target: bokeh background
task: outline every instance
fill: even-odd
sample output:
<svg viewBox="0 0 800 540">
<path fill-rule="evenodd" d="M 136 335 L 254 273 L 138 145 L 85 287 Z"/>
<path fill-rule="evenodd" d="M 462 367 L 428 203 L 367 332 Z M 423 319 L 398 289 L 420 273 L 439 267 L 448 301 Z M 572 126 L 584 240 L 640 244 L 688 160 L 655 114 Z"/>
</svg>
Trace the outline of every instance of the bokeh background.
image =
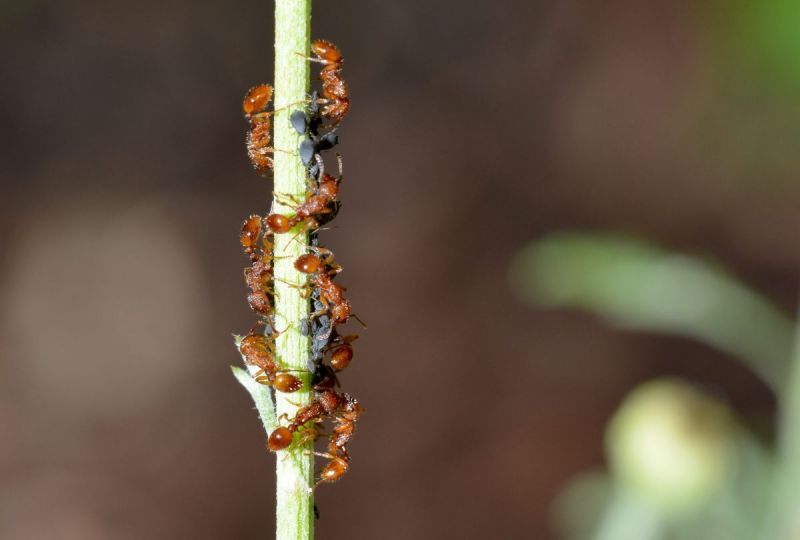
<svg viewBox="0 0 800 540">
<path fill-rule="evenodd" d="M 776 402 L 771 389 L 733 353 L 686 336 L 626 330 L 582 309 L 539 305 L 524 292 L 525 271 L 513 273 L 520 254 L 563 230 L 631 235 L 670 251 L 710 258 L 785 313 L 794 312 L 799 271 L 800 65 L 797 4 L 783 0 L 716 2 L 550 0 L 493 2 L 318 0 L 313 10 L 313 36 L 332 39 L 344 52 L 353 108 L 339 130 L 346 174 L 337 226 L 322 236 L 346 270 L 339 278 L 369 329 L 360 333 L 354 362 L 341 380 L 368 408 L 352 446 L 353 466 L 341 483 L 318 490 L 319 539 L 561 538 L 568 534 L 554 502 L 576 474 L 605 467 L 604 430 L 629 390 L 656 376 L 679 376 L 708 389 L 769 447 L 774 441 Z M 273 528 L 273 462 L 249 397 L 230 375 L 229 365 L 240 363 L 230 334 L 247 332 L 254 320 L 245 302 L 238 231 L 244 216 L 266 211 L 272 183 L 253 174 L 246 157 L 240 104 L 247 87 L 272 79 L 272 2 L 8 0 L 0 8 L 0 424 L 0 537 L 7 539 L 265 538 Z"/>
</svg>

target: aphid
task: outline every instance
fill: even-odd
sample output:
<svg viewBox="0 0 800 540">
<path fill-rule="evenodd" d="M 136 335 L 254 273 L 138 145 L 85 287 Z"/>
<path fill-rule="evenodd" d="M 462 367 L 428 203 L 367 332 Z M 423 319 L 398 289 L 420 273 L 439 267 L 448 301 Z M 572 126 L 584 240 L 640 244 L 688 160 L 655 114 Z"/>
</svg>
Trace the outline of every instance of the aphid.
<svg viewBox="0 0 800 540">
<path fill-rule="evenodd" d="M 294 110 L 290 115 L 290 123 L 295 130 L 300 134 L 305 134 L 309 127 L 309 121 L 308 117 L 304 111 L 300 110 Z"/>
<path fill-rule="evenodd" d="M 319 300 L 320 291 L 315 288 L 312 292 L 311 299 L 314 312 L 323 312 L 320 316 L 310 318 L 312 339 L 311 346 L 311 360 L 316 364 L 322 361 L 323 355 L 331 340 L 332 336 L 336 334 L 335 329 L 329 316 L 325 313 L 324 304 Z"/>
<path fill-rule="evenodd" d="M 313 142 L 310 138 L 305 138 L 299 143 L 298 150 L 298 154 L 300 158 L 302 163 L 307 167 L 311 164 L 315 154 L 315 146 Z"/>
<path fill-rule="evenodd" d="M 334 124 L 339 124 L 349 110 L 349 98 L 346 85 L 341 75 L 342 67 L 344 60 L 338 47 L 326 40 L 315 40 L 311 45 L 311 51 L 317 57 L 310 59 L 323 64 L 320 74 L 322 85 L 323 107 L 321 115 L 332 120 Z"/>
<path fill-rule="evenodd" d="M 339 143 L 339 139 L 337 134 L 333 132 L 328 132 L 322 135 L 307 137 L 300 142 L 298 148 L 298 153 L 301 160 L 306 167 L 312 166 L 312 160 L 316 159 L 317 164 L 321 162 L 321 152 L 331 149 Z M 317 173 L 312 175 L 316 177 Z"/>
</svg>

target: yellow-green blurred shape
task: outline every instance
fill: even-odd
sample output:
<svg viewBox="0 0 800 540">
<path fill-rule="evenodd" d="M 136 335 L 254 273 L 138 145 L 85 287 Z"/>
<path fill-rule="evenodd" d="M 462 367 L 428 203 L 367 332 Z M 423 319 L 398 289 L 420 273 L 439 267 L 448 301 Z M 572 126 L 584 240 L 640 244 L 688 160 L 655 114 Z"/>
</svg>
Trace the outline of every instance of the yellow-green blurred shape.
<svg viewBox="0 0 800 540">
<path fill-rule="evenodd" d="M 750 72 L 760 73 L 768 79 L 791 86 L 795 90 L 800 90 L 800 3 L 796 0 L 739 0 L 735 2 L 716 2 L 717 9 L 722 17 L 734 19 L 728 30 L 733 41 L 732 53 L 738 57 L 739 66 L 749 67 Z"/>
<path fill-rule="evenodd" d="M 718 266 L 701 258 L 670 252 L 646 242 L 617 234 L 561 232 L 551 235 L 524 248 L 511 266 L 512 287 L 524 298 L 535 304 L 581 308 L 600 314 L 623 326 L 691 337 L 745 360 L 747 365 L 778 393 L 782 390 L 793 345 L 794 331 L 792 320 L 766 299 L 740 282 Z"/>
<path fill-rule="evenodd" d="M 726 406 L 677 379 L 660 379 L 645 383 L 630 393 L 609 424 L 606 434 L 606 445 L 612 473 L 627 492 L 648 503 L 665 515 L 688 515 L 702 510 L 722 492 L 735 464 L 735 422 Z"/>
</svg>

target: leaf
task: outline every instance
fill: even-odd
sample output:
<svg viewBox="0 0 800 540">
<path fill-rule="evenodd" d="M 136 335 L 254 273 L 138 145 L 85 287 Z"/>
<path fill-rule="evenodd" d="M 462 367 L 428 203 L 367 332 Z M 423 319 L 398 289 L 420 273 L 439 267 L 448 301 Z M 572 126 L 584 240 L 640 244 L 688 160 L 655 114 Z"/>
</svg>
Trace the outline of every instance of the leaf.
<svg viewBox="0 0 800 540">
<path fill-rule="evenodd" d="M 512 265 L 511 279 L 515 288 L 529 302 L 553 306 L 566 306 L 584 309 L 604 316 L 621 326 L 695 338 L 741 359 L 779 394 L 787 375 L 793 342 L 793 324 L 790 318 L 768 300 L 716 265 L 701 258 L 669 252 L 646 242 L 612 234 L 559 233 L 531 244 L 522 251 Z"/>
<path fill-rule="evenodd" d="M 232 373 L 239 382 L 248 392 L 251 396 L 255 404 L 264 427 L 268 435 L 277 428 L 277 423 L 271 387 L 257 383 L 246 370 L 236 366 L 231 366 Z"/>
</svg>

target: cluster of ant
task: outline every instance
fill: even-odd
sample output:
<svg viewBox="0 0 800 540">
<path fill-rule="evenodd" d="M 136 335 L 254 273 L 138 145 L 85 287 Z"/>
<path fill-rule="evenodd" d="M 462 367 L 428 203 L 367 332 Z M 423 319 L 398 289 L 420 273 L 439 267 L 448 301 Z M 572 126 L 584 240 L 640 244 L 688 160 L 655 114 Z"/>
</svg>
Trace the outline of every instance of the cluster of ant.
<svg viewBox="0 0 800 540">
<path fill-rule="evenodd" d="M 337 481 L 347 471 L 350 461 L 347 446 L 353 436 L 362 408 L 355 398 L 335 389 L 340 385 L 336 374 L 349 365 L 353 357 L 352 343 L 358 336 L 340 334 L 337 328 L 354 316 L 351 304 L 344 296 L 345 288 L 332 281 L 342 268 L 333 262 L 333 252 L 319 245 L 318 231 L 337 216 L 340 207 L 338 192 L 342 177 L 342 160 L 337 154 L 339 174 L 337 179 L 326 172 L 321 153 L 338 145 L 337 127 L 349 109 L 349 96 L 342 75 L 343 58 L 338 48 L 328 41 L 315 40 L 310 47 L 314 56 L 308 60 L 321 63 L 322 93 L 312 92 L 303 110 L 295 110 L 290 116 L 291 125 L 303 137 L 296 152 L 307 169 L 308 191 L 303 201 L 295 201 L 292 214 L 251 215 L 243 224 L 240 237 L 241 244 L 251 263 L 244 271 L 250 307 L 259 317 L 266 330 L 262 335 L 252 330 L 240 341 L 239 349 L 247 365 L 253 366 L 255 380 L 282 392 L 295 392 L 303 388 L 303 381 L 282 366 L 275 352 L 275 339 L 279 333 L 274 326 L 272 256 L 274 235 L 288 233 L 294 229 L 309 233 L 308 252 L 295 260 L 294 268 L 308 276 L 308 286 L 304 289 L 313 309 L 311 316 L 302 322 L 300 330 L 311 342 L 309 368 L 314 395 L 312 401 L 298 410 L 294 418 L 271 433 L 268 440 L 269 449 L 276 452 L 288 448 L 295 440 L 299 445 L 314 441 L 322 435 L 323 422 L 328 418 L 334 423 L 326 452 L 316 454 L 329 460 L 322 469 L 315 488 L 321 483 Z M 263 84 L 249 90 L 243 102 L 243 110 L 249 125 L 246 142 L 248 155 L 256 171 L 263 175 L 273 168 L 272 156 L 277 149 L 270 146 L 271 118 L 275 111 L 266 110 L 272 97 L 272 86 Z"/>
</svg>

